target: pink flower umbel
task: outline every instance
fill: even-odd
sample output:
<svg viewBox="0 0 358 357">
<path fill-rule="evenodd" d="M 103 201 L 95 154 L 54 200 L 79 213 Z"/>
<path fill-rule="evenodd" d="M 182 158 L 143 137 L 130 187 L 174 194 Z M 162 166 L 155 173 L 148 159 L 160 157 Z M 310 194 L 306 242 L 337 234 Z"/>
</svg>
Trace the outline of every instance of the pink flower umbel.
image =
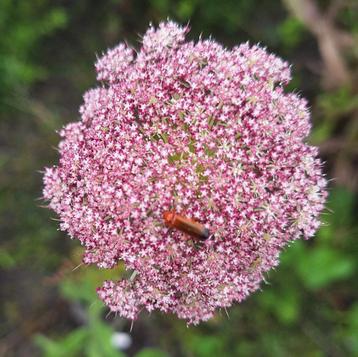
<svg viewBox="0 0 358 357">
<path fill-rule="evenodd" d="M 320 224 L 318 218 L 326 197 L 326 181 L 323 177 L 317 149 L 306 144 L 305 140 L 310 130 L 310 117 L 306 101 L 293 93 L 285 93 L 284 86 L 291 80 L 288 64 L 259 46 L 251 46 L 246 43 L 228 50 L 213 40 L 184 41 L 188 28 L 169 22 L 160 24 L 158 30 L 151 26 L 143 37 L 141 50 L 136 52 L 123 43 L 108 51 L 96 64 L 97 78 L 106 84 L 86 92 L 80 112 L 82 120 L 68 125 L 61 131 L 60 158 L 58 166 L 46 169 L 44 195 L 61 220 L 61 227 L 85 246 L 84 263 L 110 269 L 123 261 L 131 277 L 120 281 L 106 281 L 97 293 L 113 312 L 134 320 L 143 309 L 170 312 L 192 324 L 211 318 L 216 309 L 228 307 L 235 301 L 239 302 L 259 288 L 265 272 L 278 265 L 279 252 L 292 240 L 312 237 Z M 172 217 L 177 214 L 210 234 L 200 240 L 164 220 L 164 215 Z"/>
</svg>

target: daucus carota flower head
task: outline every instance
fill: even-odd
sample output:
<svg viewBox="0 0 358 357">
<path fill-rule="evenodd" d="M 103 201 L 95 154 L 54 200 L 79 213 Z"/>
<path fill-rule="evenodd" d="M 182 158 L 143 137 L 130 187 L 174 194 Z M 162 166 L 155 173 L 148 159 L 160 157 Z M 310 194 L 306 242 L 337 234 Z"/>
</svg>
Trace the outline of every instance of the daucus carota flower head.
<svg viewBox="0 0 358 357">
<path fill-rule="evenodd" d="M 111 310 L 134 320 L 141 310 L 171 312 L 191 323 L 209 319 L 216 310 L 241 301 L 258 288 L 265 272 L 277 265 L 280 251 L 292 240 L 311 237 L 319 226 L 319 213 L 323 209 L 326 181 L 323 177 L 316 149 L 304 143 L 310 129 L 310 117 L 306 101 L 293 93 L 285 93 L 284 86 L 291 80 L 288 64 L 260 47 L 242 44 L 229 50 L 211 40 L 185 42 L 186 27 L 180 27 L 171 21 L 148 29 L 138 53 L 123 43 L 108 51 L 96 64 L 97 78 L 106 83 L 85 93 L 80 121 L 67 125 L 61 132 L 59 166 L 46 169 L 44 195 L 61 219 L 61 229 L 67 231 L 71 237 L 79 239 L 85 248 L 84 262 L 103 268 L 111 268 L 123 262 L 128 270 L 135 272 L 131 278 L 105 282 L 98 290 L 98 294 Z M 164 224 L 163 215 L 167 211 L 175 211 L 204 225 L 212 234 L 200 245 L 189 235 L 181 230 L 169 228 Z"/>
</svg>

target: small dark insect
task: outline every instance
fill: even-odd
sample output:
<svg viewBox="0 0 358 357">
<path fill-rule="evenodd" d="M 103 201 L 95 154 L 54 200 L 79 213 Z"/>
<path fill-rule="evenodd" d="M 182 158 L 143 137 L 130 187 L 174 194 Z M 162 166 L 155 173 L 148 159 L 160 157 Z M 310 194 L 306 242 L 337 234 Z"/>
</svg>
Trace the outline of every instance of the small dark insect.
<svg viewBox="0 0 358 357">
<path fill-rule="evenodd" d="M 188 234 L 194 238 L 200 240 L 205 240 L 209 238 L 210 234 L 209 230 L 203 225 L 191 219 L 178 214 L 174 211 L 165 211 L 163 214 L 163 218 L 166 225 L 171 228 L 175 228 L 183 232 Z"/>
<path fill-rule="evenodd" d="M 134 112 L 134 119 L 140 127 L 141 125 L 142 127 L 142 122 L 139 115 L 139 110 L 137 106 L 135 106 L 133 110 Z"/>
</svg>

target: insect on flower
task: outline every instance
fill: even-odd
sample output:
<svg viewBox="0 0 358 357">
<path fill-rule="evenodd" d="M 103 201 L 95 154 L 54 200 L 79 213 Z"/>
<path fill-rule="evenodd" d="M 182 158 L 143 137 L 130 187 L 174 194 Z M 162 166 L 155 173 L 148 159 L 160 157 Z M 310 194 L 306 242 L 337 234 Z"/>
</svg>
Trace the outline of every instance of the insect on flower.
<svg viewBox="0 0 358 357">
<path fill-rule="evenodd" d="M 163 218 L 166 225 L 171 228 L 175 228 L 183 232 L 188 234 L 194 238 L 201 240 L 206 240 L 210 235 L 209 230 L 203 225 L 191 219 L 178 214 L 174 211 L 165 211 L 163 214 Z"/>
</svg>

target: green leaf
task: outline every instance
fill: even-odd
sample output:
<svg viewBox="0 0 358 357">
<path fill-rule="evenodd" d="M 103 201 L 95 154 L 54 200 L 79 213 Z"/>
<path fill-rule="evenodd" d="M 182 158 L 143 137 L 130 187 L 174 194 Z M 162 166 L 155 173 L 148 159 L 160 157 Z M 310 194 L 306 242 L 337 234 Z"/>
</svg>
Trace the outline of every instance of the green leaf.
<svg viewBox="0 0 358 357">
<path fill-rule="evenodd" d="M 164 352 L 158 349 L 154 348 L 144 348 L 133 357 L 168 357 L 168 355 Z"/>
<path fill-rule="evenodd" d="M 278 34 L 282 42 L 286 48 L 290 49 L 296 47 L 300 43 L 303 38 L 304 32 L 305 32 L 305 28 L 301 22 L 297 19 L 293 17 L 289 17 L 282 22 L 278 28 Z"/>
<path fill-rule="evenodd" d="M 216 336 L 204 335 L 198 336 L 200 335 L 194 335 L 190 342 L 193 351 L 196 353 L 195 356 L 202 357 L 208 357 L 215 356 L 219 355 L 219 351 L 221 350 L 221 345 L 222 341 Z"/>
<path fill-rule="evenodd" d="M 16 265 L 16 261 L 15 260 L 11 255 L 10 253 L 5 251 L 6 250 L 0 250 L 0 268 L 5 269 L 9 269 L 15 266 Z"/>
<path fill-rule="evenodd" d="M 54 341 L 42 335 L 35 336 L 35 343 L 43 350 L 45 357 L 74 357 L 79 355 L 88 336 L 88 332 L 86 328 L 79 328 L 68 334 L 63 338 L 58 341 Z"/>
<path fill-rule="evenodd" d="M 278 283 L 277 287 L 273 286 L 271 288 L 267 288 L 259 297 L 262 306 L 268 308 L 277 318 L 281 323 L 286 324 L 291 324 L 297 321 L 300 311 L 300 295 L 295 288 L 294 284 L 287 283 L 283 289 Z"/>
<path fill-rule="evenodd" d="M 306 287 L 313 290 L 322 288 L 336 281 L 345 279 L 351 277 L 354 272 L 355 265 L 353 260 L 350 257 L 346 256 L 330 247 L 317 247 L 310 251 L 307 251 L 305 255 L 297 262 L 298 273 Z"/>
<path fill-rule="evenodd" d="M 341 227 L 348 227 L 353 223 L 352 219 L 355 215 L 354 216 L 355 195 L 350 192 L 346 189 L 342 187 L 337 187 L 331 192 L 327 201 L 328 208 L 331 212 L 330 220 L 334 226 L 334 228 Z"/>
</svg>

